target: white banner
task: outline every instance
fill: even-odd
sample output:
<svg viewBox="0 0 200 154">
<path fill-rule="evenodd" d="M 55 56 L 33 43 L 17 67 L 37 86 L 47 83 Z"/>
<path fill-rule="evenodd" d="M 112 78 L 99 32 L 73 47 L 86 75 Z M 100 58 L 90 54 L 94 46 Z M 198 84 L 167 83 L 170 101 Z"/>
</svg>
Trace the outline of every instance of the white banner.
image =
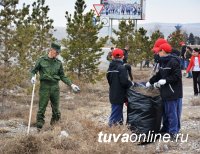
<svg viewBox="0 0 200 154">
<path fill-rule="evenodd" d="M 111 19 L 120 19 L 118 20 L 125 19 L 134 19 L 141 20 L 145 18 L 145 6 L 146 0 L 101 0 L 101 4 L 104 4 L 104 8 L 101 13 L 101 16 L 104 17 L 109 17 Z"/>
</svg>

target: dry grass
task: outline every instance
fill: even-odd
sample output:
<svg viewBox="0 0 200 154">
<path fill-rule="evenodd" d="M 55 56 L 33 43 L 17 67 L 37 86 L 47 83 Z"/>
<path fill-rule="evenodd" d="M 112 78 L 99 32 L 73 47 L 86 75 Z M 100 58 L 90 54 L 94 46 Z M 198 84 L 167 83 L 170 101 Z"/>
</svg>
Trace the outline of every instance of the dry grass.
<svg viewBox="0 0 200 154">
<path fill-rule="evenodd" d="M 60 123 L 56 127 L 52 128 L 49 124 L 51 117 L 51 108 L 49 103 L 46 113 L 45 123 L 44 127 L 40 133 L 33 132 L 30 136 L 15 133 L 17 134 L 10 135 L 2 129 L 2 133 L 0 133 L 0 153 L 13 154 L 29 153 L 76 154 L 84 153 L 105 154 L 119 153 L 123 154 L 142 153 L 166 153 L 164 152 L 173 153 L 197 153 L 198 151 L 192 145 L 199 142 L 199 128 L 196 128 L 195 122 L 199 120 L 200 115 L 193 115 L 188 114 L 188 118 L 186 118 L 184 122 L 189 124 L 188 127 L 183 127 L 183 133 L 190 133 L 191 135 L 190 142 L 185 144 L 175 143 L 160 143 L 162 144 L 154 143 L 143 146 L 138 146 L 138 143 L 123 143 L 120 141 L 116 143 L 113 142 L 109 143 L 98 143 L 98 134 L 101 132 L 115 134 L 131 133 L 126 126 L 119 126 L 111 128 L 107 126 L 105 117 L 107 118 L 110 112 L 110 104 L 108 98 L 108 85 L 106 79 L 93 85 L 91 84 L 77 83 L 81 88 L 81 93 L 77 94 L 71 93 L 67 86 L 61 84 L 61 97 L 60 101 L 61 119 Z M 15 118 L 22 120 L 24 125 L 27 125 L 28 121 L 29 107 L 29 99 L 19 96 L 11 99 L 6 105 L 7 106 L 1 119 L 8 120 Z M 142 72 L 138 72 L 138 70 L 134 70 L 133 73 L 135 79 L 141 80 L 141 76 L 148 79 L 150 70 L 143 70 Z M 37 103 L 34 104 L 32 119 L 32 126 L 34 126 L 37 109 Z M 66 131 L 70 135 L 66 138 L 60 138 L 60 133 L 62 130 Z M 193 105 L 190 109 L 184 108 L 183 114 L 191 112 Z M 193 118 L 194 123 L 187 123 Z M 12 105 L 14 100 L 16 102 L 15 106 Z M 103 118 L 104 123 L 100 122 Z"/>
<path fill-rule="evenodd" d="M 133 68 L 132 71 L 133 77 L 133 81 L 136 82 L 145 82 L 149 81 L 149 80 L 151 76 L 151 70 L 149 69 L 144 69 L 140 71 L 138 68 Z"/>
<path fill-rule="evenodd" d="M 190 101 L 193 106 L 200 106 L 200 98 L 199 97 L 195 97 Z"/>
<path fill-rule="evenodd" d="M 41 152 L 41 154 L 43 150 L 45 146 L 45 145 L 43 141 L 40 136 L 35 135 L 31 135 L 29 136 L 18 136 L 12 140 L 7 142 L 2 149 L 2 153 L 17 154 L 22 154 L 22 153 L 26 154 L 37 153 Z"/>
<path fill-rule="evenodd" d="M 123 127 L 108 128 L 107 126 L 101 127 L 94 123 L 88 120 L 82 120 L 78 122 L 83 128 L 81 132 L 77 126 L 76 126 L 75 130 L 70 130 L 70 126 L 69 129 L 68 127 L 70 136 L 67 138 L 60 138 L 59 136 L 60 130 L 62 126 L 58 126 L 60 129 L 55 129 L 51 131 L 45 131 L 38 134 L 27 136 L 16 137 L 11 140 L 7 140 L 4 145 L 1 149 L 1 153 L 19 154 L 24 153 L 30 154 L 33 153 L 70 153 L 68 154 L 75 153 L 100 153 L 98 154 L 108 153 L 108 154 L 120 152 L 126 154 L 124 153 L 130 154 L 134 152 L 137 153 L 141 153 L 143 150 L 143 148 L 137 148 L 137 144 L 133 143 L 124 143 L 120 142 L 116 143 L 98 143 L 98 134 L 101 130 L 105 133 L 113 133 L 117 134 L 124 133 L 128 132 L 127 128 L 122 126 Z M 153 153 L 153 149 L 149 148 L 149 153 Z"/>
<path fill-rule="evenodd" d="M 4 128 L 0 128 L 0 134 L 8 133 L 9 131 L 9 129 Z"/>
</svg>

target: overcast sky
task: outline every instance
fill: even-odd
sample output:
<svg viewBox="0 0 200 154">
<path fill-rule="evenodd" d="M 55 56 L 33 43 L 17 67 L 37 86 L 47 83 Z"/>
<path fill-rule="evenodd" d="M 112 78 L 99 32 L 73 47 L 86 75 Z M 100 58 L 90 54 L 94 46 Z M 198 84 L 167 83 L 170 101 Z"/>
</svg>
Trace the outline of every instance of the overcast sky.
<svg viewBox="0 0 200 154">
<path fill-rule="evenodd" d="M 168 23 L 181 23 L 179 24 L 187 23 L 200 23 L 200 0 L 146 0 L 146 20 L 137 22 L 140 23 L 138 24 L 155 22 Z M 50 9 L 49 15 L 54 21 L 54 26 L 64 26 L 66 25 L 65 12 L 68 11 L 68 12 L 73 14 L 74 10 L 74 5 L 76 1 L 77 0 L 46 0 L 46 4 L 49 5 Z M 93 4 L 99 4 L 101 0 L 85 0 L 85 1 L 87 5 L 87 10 L 93 9 Z M 32 0 L 19 0 L 21 4 L 25 2 L 26 4 L 30 4 L 34 1 Z"/>
</svg>

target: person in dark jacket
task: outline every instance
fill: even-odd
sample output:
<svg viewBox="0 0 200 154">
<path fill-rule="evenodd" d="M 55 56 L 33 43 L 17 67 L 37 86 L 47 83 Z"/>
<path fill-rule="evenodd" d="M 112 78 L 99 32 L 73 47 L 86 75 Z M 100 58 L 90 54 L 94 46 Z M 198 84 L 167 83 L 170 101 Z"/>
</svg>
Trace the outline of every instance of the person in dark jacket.
<svg viewBox="0 0 200 154">
<path fill-rule="evenodd" d="M 180 57 L 180 53 L 181 54 L 179 50 L 173 48 L 171 54 L 175 56 Z"/>
<path fill-rule="evenodd" d="M 128 55 L 129 45 L 126 45 L 124 49 L 123 48 L 124 53 L 124 57 L 123 61 L 124 63 L 128 63 Z"/>
<path fill-rule="evenodd" d="M 185 62 L 186 64 L 185 59 L 184 55 L 186 51 L 186 47 L 187 47 L 185 43 L 186 42 L 180 42 L 181 48 L 181 66 L 184 71 L 187 67 L 186 65 L 185 67 Z"/>
<path fill-rule="evenodd" d="M 124 49 L 123 50 L 124 54 L 124 58 L 123 61 L 126 68 L 131 81 L 133 81 L 132 70 L 131 71 L 131 66 L 132 65 L 128 64 L 128 55 L 129 45 L 126 45 Z"/>
<path fill-rule="evenodd" d="M 127 71 L 124 65 L 123 66 L 123 61 L 124 55 L 123 50 L 119 49 L 116 48 L 112 53 L 113 59 L 109 66 L 107 73 L 107 78 L 109 86 L 109 98 L 111 105 L 111 114 L 109 120 L 109 125 L 110 127 L 117 124 L 123 124 L 123 105 L 126 99 L 126 90 L 132 86 L 133 85 L 131 81 L 129 79 L 128 81 L 128 76 Z"/>
<path fill-rule="evenodd" d="M 182 82 L 182 76 L 181 72 L 180 59 L 176 56 L 170 54 L 172 50 L 171 46 L 167 43 L 166 43 L 164 44 L 163 44 L 159 47 L 161 51 L 159 51 L 160 61 L 160 67 L 158 73 L 151 78 L 146 84 L 146 87 L 151 87 L 149 86 L 154 85 L 154 87 L 159 87 L 160 89 L 160 93 L 163 103 L 164 108 L 163 115 L 163 126 L 161 130 L 163 132 L 169 133 L 173 139 L 177 133 L 178 135 L 180 128 L 180 119 L 182 108 L 182 99 L 183 95 Z"/>
<path fill-rule="evenodd" d="M 111 46 L 110 51 L 107 56 L 107 59 L 109 62 L 112 61 L 112 52 L 114 49 L 114 47 L 112 47 Z"/>
<path fill-rule="evenodd" d="M 188 67 L 189 63 L 190 63 L 191 57 L 192 57 L 193 49 L 191 47 L 188 46 L 186 47 L 186 52 L 185 52 L 184 57 L 185 57 L 185 62 L 186 62 L 185 66 L 186 66 L 186 69 Z M 190 71 L 188 73 L 186 73 L 186 78 L 192 78 L 192 72 Z M 187 72 L 187 71 L 186 71 Z"/>
</svg>

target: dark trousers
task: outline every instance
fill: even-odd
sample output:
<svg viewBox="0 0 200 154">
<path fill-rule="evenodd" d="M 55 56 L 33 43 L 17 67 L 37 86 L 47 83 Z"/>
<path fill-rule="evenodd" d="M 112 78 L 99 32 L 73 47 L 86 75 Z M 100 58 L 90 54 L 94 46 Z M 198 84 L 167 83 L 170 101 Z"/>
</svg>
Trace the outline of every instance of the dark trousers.
<svg viewBox="0 0 200 154">
<path fill-rule="evenodd" d="M 193 81 L 193 83 L 194 95 L 198 95 L 199 92 L 200 94 L 200 71 L 192 71 Z"/>
<path fill-rule="evenodd" d="M 163 126 L 161 130 L 163 132 L 169 133 L 171 134 L 175 134 L 179 133 L 179 131 L 181 127 L 180 121 L 182 109 L 182 98 L 180 98 L 175 100 L 169 101 L 163 101 Z"/>
<path fill-rule="evenodd" d="M 121 126 L 123 123 L 123 104 L 111 104 L 111 114 L 109 118 L 109 126 L 112 127 L 114 125 L 120 124 Z"/>
<path fill-rule="evenodd" d="M 184 66 L 185 62 L 183 61 L 185 61 L 182 57 L 181 60 L 181 69 L 184 70 L 185 69 Z"/>
<path fill-rule="evenodd" d="M 143 65 L 143 69 L 145 67 L 149 68 L 149 62 L 150 64 L 149 60 L 145 60 L 145 64 Z"/>
<path fill-rule="evenodd" d="M 131 81 L 133 81 L 132 73 L 131 66 L 131 65 L 126 63 L 125 65 L 124 63 L 125 68 L 126 68 Z"/>
</svg>

